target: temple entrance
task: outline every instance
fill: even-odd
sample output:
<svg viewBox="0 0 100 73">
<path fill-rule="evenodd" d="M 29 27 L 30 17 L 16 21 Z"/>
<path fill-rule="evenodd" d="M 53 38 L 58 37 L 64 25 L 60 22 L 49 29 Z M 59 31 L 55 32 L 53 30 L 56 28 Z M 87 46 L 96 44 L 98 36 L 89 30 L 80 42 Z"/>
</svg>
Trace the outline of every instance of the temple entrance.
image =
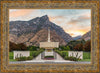
<svg viewBox="0 0 100 73">
<path fill-rule="evenodd" d="M 52 52 L 52 50 L 50 49 L 45 50 L 48 52 Z"/>
</svg>

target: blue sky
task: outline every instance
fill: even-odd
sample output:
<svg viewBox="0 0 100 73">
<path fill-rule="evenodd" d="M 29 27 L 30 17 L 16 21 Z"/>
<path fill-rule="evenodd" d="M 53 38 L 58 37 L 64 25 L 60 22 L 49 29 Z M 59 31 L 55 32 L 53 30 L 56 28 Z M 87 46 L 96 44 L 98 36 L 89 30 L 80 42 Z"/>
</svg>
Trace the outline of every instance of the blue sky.
<svg viewBox="0 0 100 73">
<path fill-rule="evenodd" d="M 70 34 L 70 35 L 74 37 L 80 35 L 82 35 L 89 31 L 91 28 L 91 10 L 89 9 L 10 9 L 9 12 L 9 20 L 12 21 L 22 20 L 23 21 L 27 21 L 34 18 L 39 17 L 46 15 L 48 15 L 50 21 L 62 27 L 65 31 L 66 32 Z"/>
</svg>

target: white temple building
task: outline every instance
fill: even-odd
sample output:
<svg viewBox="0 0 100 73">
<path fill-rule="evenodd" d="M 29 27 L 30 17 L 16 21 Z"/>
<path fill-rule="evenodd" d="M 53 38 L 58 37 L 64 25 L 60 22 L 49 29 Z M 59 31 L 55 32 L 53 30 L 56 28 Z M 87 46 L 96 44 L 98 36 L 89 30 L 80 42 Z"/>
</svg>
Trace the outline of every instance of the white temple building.
<svg viewBox="0 0 100 73">
<path fill-rule="evenodd" d="M 53 48 L 58 48 L 59 46 L 59 42 L 51 42 L 50 39 L 50 29 L 48 29 L 48 41 L 46 42 L 40 42 L 40 48 L 45 48 L 45 56 L 53 56 L 54 55 L 53 52 Z"/>
</svg>

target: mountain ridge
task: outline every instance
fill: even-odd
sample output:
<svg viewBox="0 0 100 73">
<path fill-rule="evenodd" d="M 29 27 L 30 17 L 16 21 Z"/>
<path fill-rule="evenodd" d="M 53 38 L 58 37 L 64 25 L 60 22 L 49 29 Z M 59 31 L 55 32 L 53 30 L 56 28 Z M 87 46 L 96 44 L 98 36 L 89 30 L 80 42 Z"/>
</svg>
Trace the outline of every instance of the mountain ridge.
<svg viewBox="0 0 100 73">
<path fill-rule="evenodd" d="M 39 47 L 39 42 L 41 42 L 37 40 L 39 39 L 36 40 L 35 38 L 33 41 L 29 41 L 37 35 L 34 34 L 39 34 L 37 33 L 41 34 L 42 37 L 42 33 L 38 32 L 43 30 L 44 32 L 43 33 L 47 34 L 47 32 L 46 32 L 49 26 L 52 34 L 53 33 L 51 36 L 56 35 L 54 39 L 51 41 L 55 41 L 53 40 L 57 38 L 56 37 L 60 39 L 57 41 L 61 43 L 61 45 L 63 45 L 68 44 L 66 43 L 72 40 L 73 40 L 71 36 L 62 29 L 64 28 L 62 28 L 49 20 L 49 17 L 46 15 L 45 15 L 41 17 L 37 17 L 28 21 L 12 21 L 8 24 L 10 24 L 10 35 L 11 35 L 15 35 L 12 37 L 11 36 L 9 37 L 12 38 L 13 40 L 14 41 L 12 42 L 17 42 L 18 43 L 22 41 L 19 40 L 24 40 L 25 41 L 21 43 L 26 43 L 24 44 L 32 42 L 30 43 L 33 45 L 38 45 Z M 15 37 L 16 36 L 17 39 L 20 39 L 15 41 L 14 39 L 13 39 Z M 45 38 L 41 38 L 41 37 L 39 38 L 45 40 L 46 36 Z M 35 44 L 36 41 L 37 44 Z M 45 32 L 44 30 L 45 28 Z M 11 39 L 10 40 L 11 41 L 12 41 Z"/>
</svg>

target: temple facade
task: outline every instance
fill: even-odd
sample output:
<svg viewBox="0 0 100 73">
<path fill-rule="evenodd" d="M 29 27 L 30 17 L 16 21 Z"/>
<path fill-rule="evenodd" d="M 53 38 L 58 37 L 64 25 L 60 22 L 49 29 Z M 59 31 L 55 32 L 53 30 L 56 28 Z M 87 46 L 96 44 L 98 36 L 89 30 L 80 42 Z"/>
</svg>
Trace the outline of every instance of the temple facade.
<svg viewBox="0 0 100 73">
<path fill-rule="evenodd" d="M 40 48 L 45 48 L 45 56 L 53 56 L 54 54 L 53 55 L 54 51 L 53 53 L 53 48 L 58 48 L 59 46 L 59 42 L 51 42 L 50 39 L 50 29 L 48 27 L 48 41 L 46 42 L 40 42 Z"/>
</svg>

